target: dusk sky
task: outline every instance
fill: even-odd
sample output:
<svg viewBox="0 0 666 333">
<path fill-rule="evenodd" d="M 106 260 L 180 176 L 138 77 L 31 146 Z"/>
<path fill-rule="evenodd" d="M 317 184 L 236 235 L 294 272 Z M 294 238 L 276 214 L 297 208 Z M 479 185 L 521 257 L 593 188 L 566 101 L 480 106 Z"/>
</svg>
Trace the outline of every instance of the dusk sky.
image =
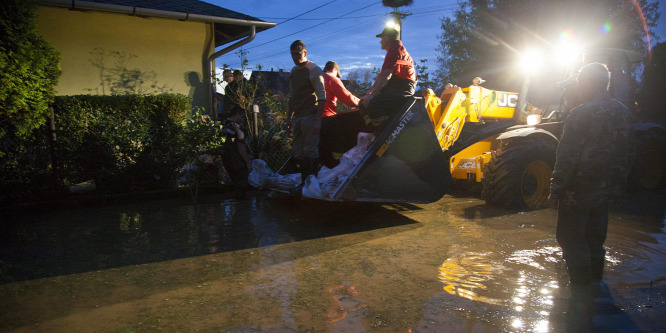
<svg viewBox="0 0 666 333">
<path fill-rule="evenodd" d="M 249 68 L 253 69 L 260 64 L 263 70 L 279 69 L 290 70 L 293 64 L 288 51 L 289 44 L 298 38 L 304 41 L 308 50 L 308 59 L 322 67 L 329 60 L 337 61 L 340 65 L 343 76 L 352 68 L 372 68 L 381 66 L 385 53 L 380 47 L 379 38 L 374 37 L 385 27 L 390 17 L 391 9 L 384 7 L 379 0 L 326 0 L 320 1 L 302 0 L 280 1 L 254 0 L 204 0 L 210 3 L 271 22 L 279 23 L 275 27 L 257 34 L 255 39 L 244 47 L 248 52 Z M 412 14 L 403 19 L 403 42 L 416 63 L 421 59 L 428 59 L 427 66 L 433 71 L 436 67 L 436 51 L 441 33 L 441 18 L 452 17 L 454 11 L 459 8 L 456 0 L 415 0 L 412 6 L 401 8 L 401 11 Z M 217 65 L 227 64 L 233 68 L 240 68 L 239 56 L 233 52 L 217 59 Z M 664 4 L 660 4 L 661 16 L 657 32 L 662 42 L 666 41 L 666 15 L 664 15 Z M 296 19 L 288 20 L 300 14 Z"/>
</svg>

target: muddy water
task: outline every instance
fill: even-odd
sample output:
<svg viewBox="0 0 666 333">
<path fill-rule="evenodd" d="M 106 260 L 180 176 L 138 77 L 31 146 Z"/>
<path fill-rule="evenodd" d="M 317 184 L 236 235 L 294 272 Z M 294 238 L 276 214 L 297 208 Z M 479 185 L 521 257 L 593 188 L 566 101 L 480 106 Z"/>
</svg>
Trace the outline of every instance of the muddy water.
<svg viewBox="0 0 666 333">
<path fill-rule="evenodd" d="M 562 332 L 573 316 L 567 310 L 569 293 L 566 274 L 554 236 L 556 212 L 548 209 L 529 212 L 510 212 L 491 207 L 476 198 L 450 196 L 429 205 L 390 205 L 294 200 L 258 191 L 241 203 L 208 196 L 198 206 L 179 200 L 142 202 L 128 205 L 55 212 L 3 215 L 0 233 L 0 331 L 33 332 L 152 332 L 156 331 L 251 332 Z M 666 326 L 666 229 L 664 225 L 666 194 L 640 193 L 613 207 L 607 242 L 609 267 L 605 278 L 613 298 L 591 319 L 599 332 L 659 332 Z"/>
</svg>

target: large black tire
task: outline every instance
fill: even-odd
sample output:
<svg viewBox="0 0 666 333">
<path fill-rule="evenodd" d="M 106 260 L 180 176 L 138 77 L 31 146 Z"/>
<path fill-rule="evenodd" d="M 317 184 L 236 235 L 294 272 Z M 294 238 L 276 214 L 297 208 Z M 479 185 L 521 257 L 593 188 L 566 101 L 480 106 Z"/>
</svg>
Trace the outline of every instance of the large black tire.
<svg viewBox="0 0 666 333">
<path fill-rule="evenodd" d="M 635 191 L 646 190 L 654 190 L 666 187 L 666 131 L 658 128 L 653 128 L 648 130 L 639 130 L 634 132 L 635 138 L 636 155 L 628 178 L 628 188 Z"/>
<path fill-rule="evenodd" d="M 517 138 L 503 143 L 499 149 L 492 152 L 491 160 L 486 164 L 482 184 L 482 196 L 488 204 L 500 206 L 509 209 L 520 209 L 525 208 L 532 209 L 545 206 L 548 198 L 551 178 L 556 156 L 556 141 L 547 138 L 538 136 L 530 136 L 522 138 Z"/>
</svg>

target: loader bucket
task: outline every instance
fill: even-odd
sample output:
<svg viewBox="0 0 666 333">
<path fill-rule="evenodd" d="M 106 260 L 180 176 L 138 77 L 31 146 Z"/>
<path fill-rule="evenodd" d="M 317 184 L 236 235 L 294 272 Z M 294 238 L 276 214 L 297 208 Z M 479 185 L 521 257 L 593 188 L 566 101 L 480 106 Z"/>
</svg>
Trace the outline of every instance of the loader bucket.
<svg viewBox="0 0 666 333">
<path fill-rule="evenodd" d="M 449 189 L 452 185 L 448 156 L 441 149 L 422 99 L 412 97 L 376 137 L 361 161 L 356 165 L 349 176 L 331 195 L 331 200 L 403 203 L 429 203 L 439 200 Z M 355 136 L 360 131 L 367 131 L 363 126 L 357 111 L 337 116 L 345 129 Z"/>
</svg>

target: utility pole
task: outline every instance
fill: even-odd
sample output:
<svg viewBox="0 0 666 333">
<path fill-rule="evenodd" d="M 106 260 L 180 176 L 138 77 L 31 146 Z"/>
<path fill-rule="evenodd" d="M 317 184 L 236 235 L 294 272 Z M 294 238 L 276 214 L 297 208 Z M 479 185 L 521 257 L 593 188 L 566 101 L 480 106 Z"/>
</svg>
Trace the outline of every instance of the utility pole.
<svg viewBox="0 0 666 333">
<path fill-rule="evenodd" d="M 401 40 L 402 32 L 402 19 L 410 14 L 403 13 L 398 11 L 398 7 L 410 6 L 413 2 L 413 0 L 381 0 L 384 6 L 393 8 L 393 12 L 391 12 L 392 17 L 393 16 L 396 29 L 398 32 L 398 40 Z"/>
<path fill-rule="evenodd" d="M 403 31 L 402 20 L 403 19 L 409 15 L 409 14 L 398 12 L 396 8 L 391 14 L 393 16 L 395 24 L 397 28 L 398 34 L 398 40 L 401 40 L 402 32 Z"/>
</svg>

